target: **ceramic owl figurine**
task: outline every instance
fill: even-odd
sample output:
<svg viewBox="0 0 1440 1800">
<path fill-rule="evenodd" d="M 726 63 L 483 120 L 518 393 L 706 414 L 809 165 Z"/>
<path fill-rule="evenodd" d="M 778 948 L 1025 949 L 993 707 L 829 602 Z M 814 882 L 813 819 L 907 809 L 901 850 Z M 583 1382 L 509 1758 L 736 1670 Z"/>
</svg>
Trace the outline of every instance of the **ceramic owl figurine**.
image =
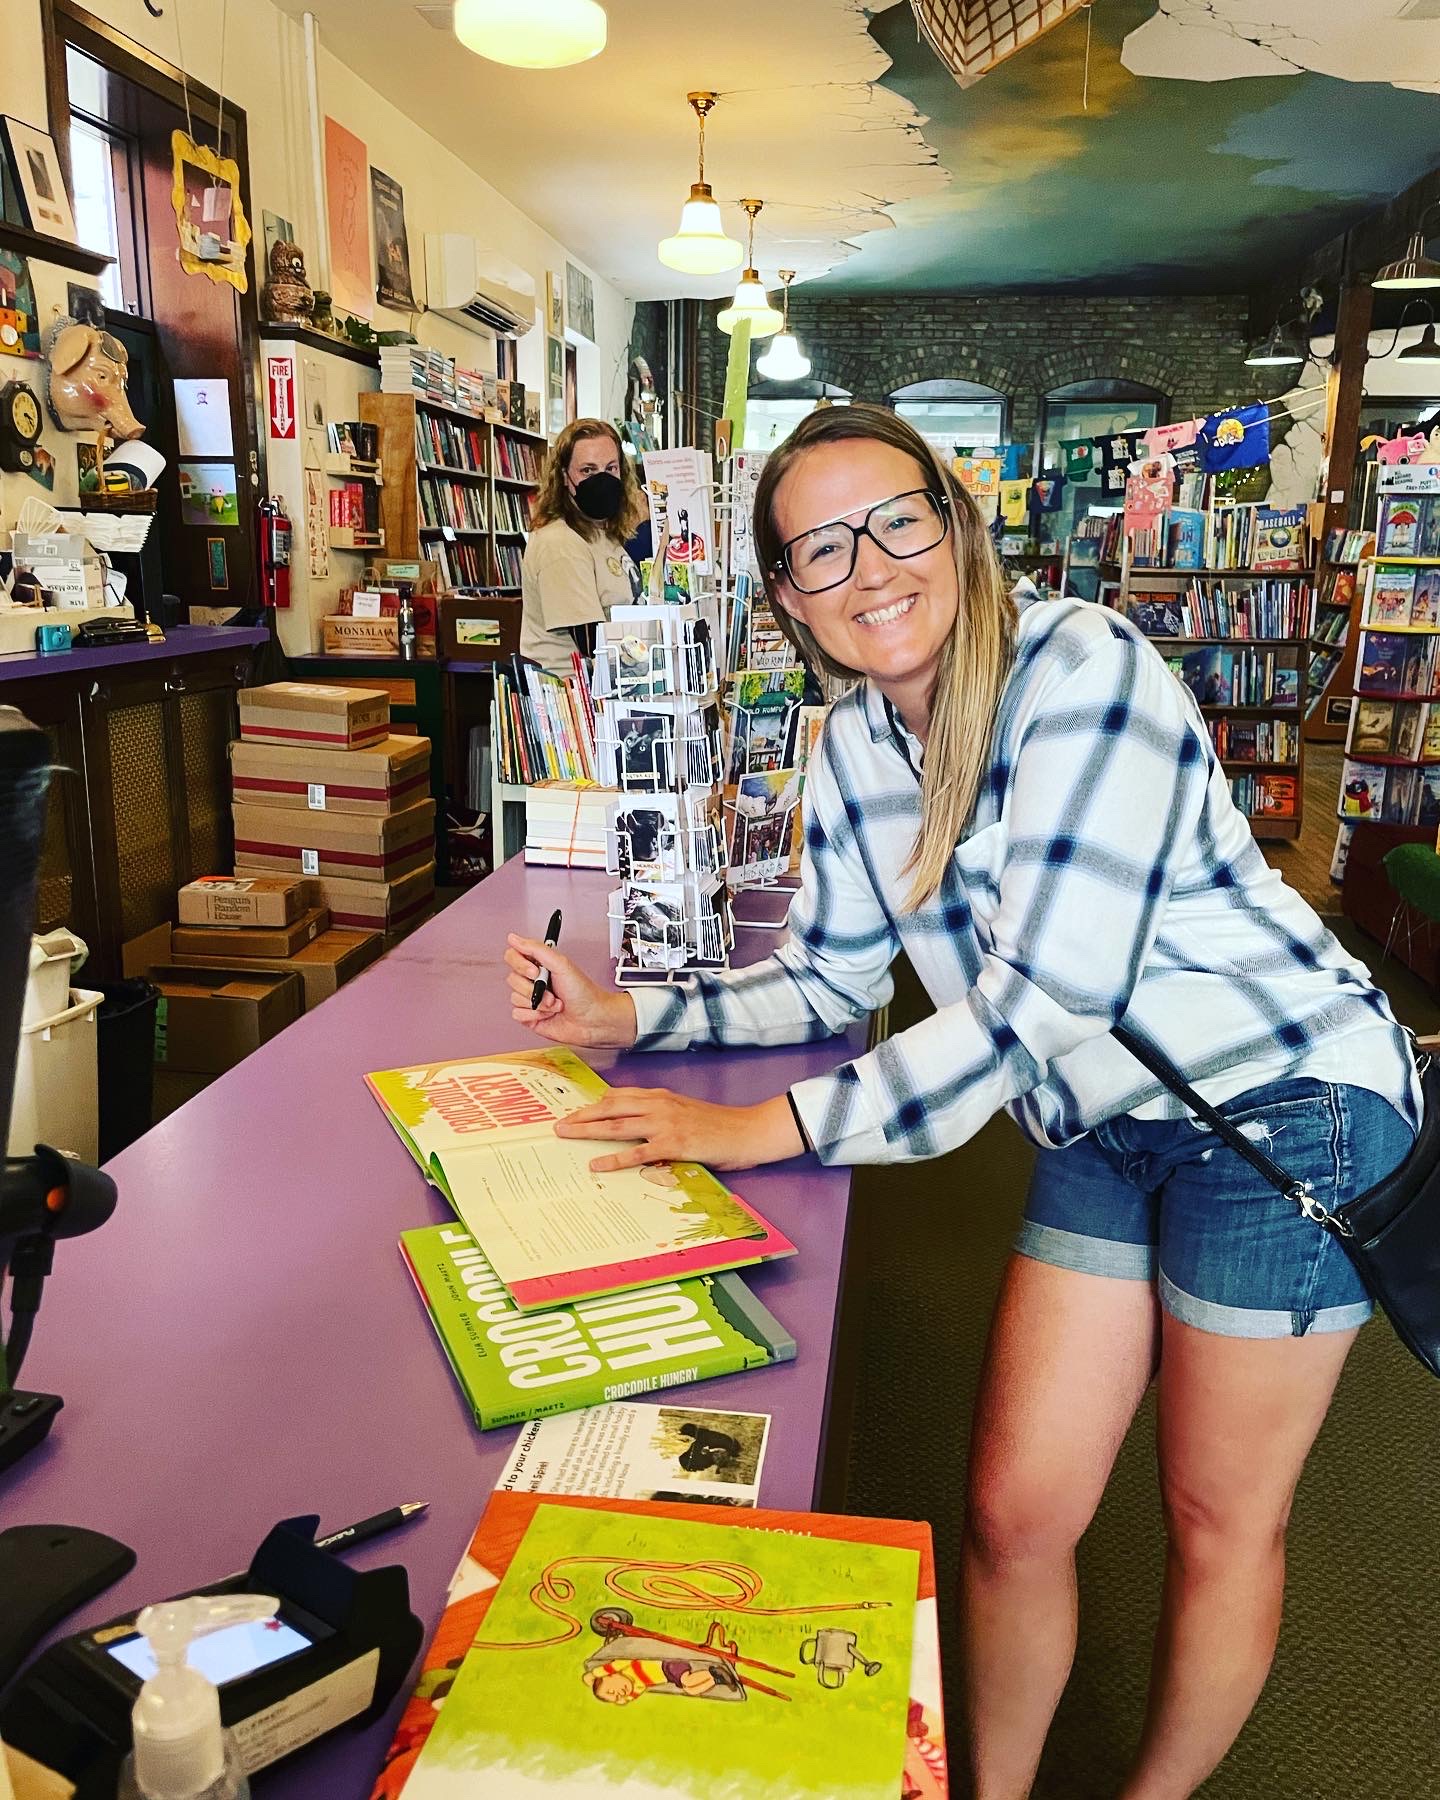
<svg viewBox="0 0 1440 1800">
<path fill-rule="evenodd" d="M 266 309 L 271 323 L 304 325 L 309 323 L 314 309 L 314 296 L 306 276 L 303 253 L 296 244 L 279 239 L 272 248 L 269 261 L 269 281 L 266 291 Z"/>
</svg>

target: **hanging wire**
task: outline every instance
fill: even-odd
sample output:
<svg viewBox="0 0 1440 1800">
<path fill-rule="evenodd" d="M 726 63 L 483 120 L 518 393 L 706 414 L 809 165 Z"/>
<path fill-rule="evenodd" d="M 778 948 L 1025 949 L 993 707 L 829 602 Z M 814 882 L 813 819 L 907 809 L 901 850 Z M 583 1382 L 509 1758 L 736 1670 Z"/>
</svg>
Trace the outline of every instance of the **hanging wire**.
<svg viewBox="0 0 1440 1800">
<path fill-rule="evenodd" d="M 187 135 L 194 144 L 194 135 L 182 34 L 181 27 L 182 0 L 174 0 L 177 46 L 177 59 L 181 73 L 186 122 Z"/>
<path fill-rule="evenodd" d="M 228 10 L 228 0 L 222 0 L 222 11 L 220 57 L 216 151 L 217 161 L 223 156 L 223 131 Z"/>
<path fill-rule="evenodd" d="M 1082 110 L 1088 112 L 1088 94 L 1091 60 L 1093 13 L 1093 0 L 1089 0 L 1084 9 L 1086 20 L 1086 33 L 1082 85 Z"/>
</svg>

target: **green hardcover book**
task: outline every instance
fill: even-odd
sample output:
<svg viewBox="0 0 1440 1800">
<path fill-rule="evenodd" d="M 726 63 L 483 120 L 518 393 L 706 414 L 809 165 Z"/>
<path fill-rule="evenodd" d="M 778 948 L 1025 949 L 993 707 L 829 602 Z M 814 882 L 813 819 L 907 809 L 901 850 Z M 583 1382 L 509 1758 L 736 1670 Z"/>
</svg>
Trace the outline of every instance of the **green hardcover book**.
<svg viewBox="0 0 1440 1800">
<path fill-rule="evenodd" d="M 455 1375 L 481 1429 L 501 1427 L 795 1358 L 795 1341 L 734 1273 L 681 1279 L 536 1312 L 517 1309 L 472 1236 L 457 1224 L 432 1226 L 402 1233 L 400 1248 Z"/>
</svg>

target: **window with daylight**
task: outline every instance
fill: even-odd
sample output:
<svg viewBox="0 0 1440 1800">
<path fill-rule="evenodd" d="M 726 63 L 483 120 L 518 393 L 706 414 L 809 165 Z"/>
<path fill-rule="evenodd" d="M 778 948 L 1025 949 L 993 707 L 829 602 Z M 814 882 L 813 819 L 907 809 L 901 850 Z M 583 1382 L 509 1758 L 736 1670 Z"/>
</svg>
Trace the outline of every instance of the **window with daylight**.
<svg viewBox="0 0 1440 1800">
<path fill-rule="evenodd" d="M 778 447 L 800 421 L 821 404 L 847 405 L 852 397 L 845 389 L 815 380 L 806 380 L 792 383 L 753 381 L 748 395 L 743 449 L 767 450 Z"/>
<path fill-rule="evenodd" d="M 956 379 L 936 379 L 913 383 L 891 392 L 886 403 L 920 432 L 929 443 L 948 458 L 959 448 L 996 446 L 1004 442 L 1007 425 L 1007 398 L 997 390 L 978 383 Z"/>
</svg>

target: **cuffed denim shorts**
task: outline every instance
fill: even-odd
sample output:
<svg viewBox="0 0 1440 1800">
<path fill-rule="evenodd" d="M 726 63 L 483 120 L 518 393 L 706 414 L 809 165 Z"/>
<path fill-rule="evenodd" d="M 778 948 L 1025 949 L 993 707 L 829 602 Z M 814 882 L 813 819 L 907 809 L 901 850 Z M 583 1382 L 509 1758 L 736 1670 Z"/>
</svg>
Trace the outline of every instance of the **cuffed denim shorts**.
<svg viewBox="0 0 1440 1800">
<path fill-rule="evenodd" d="M 1374 1308 L 1341 1243 L 1271 1186 L 1234 1150 L 1193 1118 L 1147 1121 L 1121 1114 L 1071 1145 L 1039 1155 L 1015 1249 L 1028 1257 L 1079 1272 L 1155 1282 L 1164 1309 L 1182 1322 L 1219 1335 L 1262 1339 L 1350 1329 L 1363 1324 Z M 1311 1183 L 1315 1197 L 1329 1208 L 1365 1192 L 1403 1162 L 1415 1139 L 1410 1123 L 1380 1095 L 1363 1088 L 1303 1078 L 1268 1084 L 1224 1102 L 1218 1110 L 1289 1174 Z"/>
</svg>

